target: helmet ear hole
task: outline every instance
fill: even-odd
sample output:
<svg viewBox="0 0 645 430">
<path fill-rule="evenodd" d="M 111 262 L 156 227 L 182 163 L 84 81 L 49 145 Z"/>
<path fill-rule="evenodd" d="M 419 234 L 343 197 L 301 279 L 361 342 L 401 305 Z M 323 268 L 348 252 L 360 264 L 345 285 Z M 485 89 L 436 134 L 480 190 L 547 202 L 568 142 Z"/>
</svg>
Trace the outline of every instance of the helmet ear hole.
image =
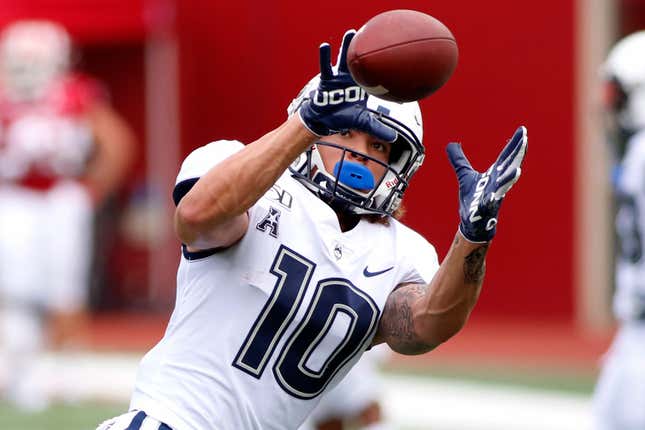
<svg viewBox="0 0 645 430">
<path fill-rule="evenodd" d="M 406 148 L 407 143 L 403 137 L 400 134 L 392 145 L 390 154 L 388 162 L 392 164 L 398 162 Z"/>
<path fill-rule="evenodd" d="M 627 107 L 628 99 L 628 94 L 617 77 L 612 76 L 605 81 L 603 91 L 603 103 L 607 109 L 615 112 L 619 112 Z"/>
</svg>

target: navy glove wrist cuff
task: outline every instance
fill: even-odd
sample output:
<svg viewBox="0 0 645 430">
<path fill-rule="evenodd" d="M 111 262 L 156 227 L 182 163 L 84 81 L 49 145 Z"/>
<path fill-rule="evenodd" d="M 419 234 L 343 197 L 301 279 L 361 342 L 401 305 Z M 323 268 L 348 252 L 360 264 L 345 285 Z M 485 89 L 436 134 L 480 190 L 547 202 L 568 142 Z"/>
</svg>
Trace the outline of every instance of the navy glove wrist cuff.
<svg viewBox="0 0 645 430">
<path fill-rule="evenodd" d="M 310 118 L 309 109 L 304 109 L 303 105 L 298 111 L 298 115 L 303 125 L 311 132 L 319 137 L 324 136 L 329 134 L 323 125 L 318 122 Z M 310 101 L 306 101 L 305 103 L 310 103 Z"/>
<path fill-rule="evenodd" d="M 459 229 L 463 237 L 468 241 L 472 243 L 485 243 L 491 241 L 494 237 L 496 232 L 496 228 L 494 226 L 488 231 L 484 229 L 483 230 L 474 228 L 471 224 L 470 226 L 466 225 L 462 222 L 459 226 Z M 494 221 L 495 225 L 497 220 L 495 218 L 491 218 L 488 222 Z"/>
</svg>

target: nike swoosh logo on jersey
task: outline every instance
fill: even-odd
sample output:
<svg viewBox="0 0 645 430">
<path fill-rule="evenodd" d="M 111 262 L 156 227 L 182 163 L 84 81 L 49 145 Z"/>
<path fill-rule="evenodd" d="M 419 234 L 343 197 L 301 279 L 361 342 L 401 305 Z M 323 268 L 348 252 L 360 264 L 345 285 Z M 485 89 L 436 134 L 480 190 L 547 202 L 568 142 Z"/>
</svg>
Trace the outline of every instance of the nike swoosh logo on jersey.
<svg viewBox="0 0 645 430">
<path fill-rule="evenodd" d="M 380 271 L 372 272 L 369 271 L 367 265 L 364 269 L 363 274 L 366 277 L 372 277 L 380 275 L 385 273 L 393 269 L 393 266 L 386 269 Z"/>
</svg>

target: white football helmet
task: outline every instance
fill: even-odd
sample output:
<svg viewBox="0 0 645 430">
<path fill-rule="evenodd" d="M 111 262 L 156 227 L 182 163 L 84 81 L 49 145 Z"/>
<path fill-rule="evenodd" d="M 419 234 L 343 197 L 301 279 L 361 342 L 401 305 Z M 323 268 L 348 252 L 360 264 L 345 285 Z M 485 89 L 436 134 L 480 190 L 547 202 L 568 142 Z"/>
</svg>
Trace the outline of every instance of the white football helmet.
<svg viewBox="0 0 645 430">
<path fill-rule="evenodd" d="M 323 136 L 318 142 L 303 153 L 291 164 L 290 170 L 294 177 L 325 201 L 336 208 L 361 215 L 370 214 L 391 215 L 400 206 L 401 200 L 411 178 L 424 161 L 423 130 L 421 111 L 418 102 L 396 103 L 367 95 L 367 108 L 377 114 L 380 121 L 395 130 L 399 136 L 393 144 L 389 162 L 385 164 L 365 154 L 357 153 L 361 156 L 381 165 L 386 169 L 384 175 L 369 181 L 369 186 L 362 182 L 353 181 L 350 176 L 360 176 L 361 172 L 346 168 L 352 163 L 340 161 L 332 172 L 327 171 L 319 154 L 318 146 L 323 145 L 338 148 L 341 160 L 345 158 L 345 152 L 356 152 L 325 141 Z M 306 85 L 288 107 L 289 117 L 297 112 L 301 105 L 318 86 L 320 77 L 316 76 Z"/>
<path fill-rule="evenodd" d="M 617 124 L 624 132 L 631 134 L 645 127 L 645 31 L 640 31 L 627 36 L 616 43 L 610 52 L 603 66 L 603 75 L 610 87 L 608 92 L 612 94 L 611 98 L 608 102 L 616 115 Z"/>
<path fill-rule="evenodd" d="M 61 25 L 48 21 L 27 20 L 14 22 L 4 29 L 0 36 L 0 77 L 3 93 L 12 100 L 30 100 L 40 97 L 54 80 L 69 70 L 71 56 L 71 43 L 69 35 Z"/>
</svg>

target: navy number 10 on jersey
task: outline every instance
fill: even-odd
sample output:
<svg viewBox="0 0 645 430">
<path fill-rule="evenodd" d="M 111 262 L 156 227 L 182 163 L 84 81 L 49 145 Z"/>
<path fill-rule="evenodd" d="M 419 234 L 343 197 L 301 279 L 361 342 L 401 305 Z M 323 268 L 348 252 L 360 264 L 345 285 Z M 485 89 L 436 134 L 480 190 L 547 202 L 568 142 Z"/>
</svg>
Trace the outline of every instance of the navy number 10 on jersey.
<svg viewBox="0 0 645 430">
<path fill-rule="evenodd" d="M 374 331 L 378 320 L 379 310 L 373 299 L 346 279 L 338 278 L 326 278 L 318 282 L 307 309 L 295 328 L 278 353 L 273 369 L 276 380 L 283 390 L 296 397 L 304 399 L 312 398 L 320 394 L 342 366 L 359 353 Z M 298 313 L 316 267 L 315 263 L 283 245 L 279 249 L 269 272 L 277 277 L 272 293 L 252 326 L 234 360 L 233 366 L 256 378 L 260 378 L 283 335 Z M 324 341 L 334 322 L 342 314 L 349 321 L 346 332 L 340 341 L 330 344 Z M 314 352 L 325 355 L 325 360 L 314 369 L 309 362 Z"/>
</svg>

